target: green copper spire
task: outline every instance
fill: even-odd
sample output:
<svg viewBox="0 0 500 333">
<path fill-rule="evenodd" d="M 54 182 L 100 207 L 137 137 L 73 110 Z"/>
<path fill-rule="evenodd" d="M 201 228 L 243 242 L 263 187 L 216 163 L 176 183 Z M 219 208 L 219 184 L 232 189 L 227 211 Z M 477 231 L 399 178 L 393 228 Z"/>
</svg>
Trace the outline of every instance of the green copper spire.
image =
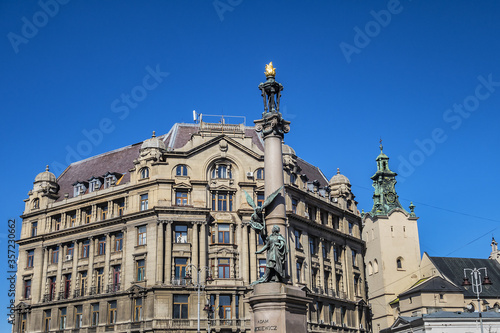
<svg viewBox="0 0 500 333">
<path fill-rule="evenodd" d="M 373 215 L 388 215 L 393 210 L 397 208 L 404 210 L 400 203 L 395 189 L 397 173 L 390 170 L 388 160 L 389 162 L 389 157 L 383 153 L 382 139 L 380 142 L 380 153 L 376 159 L 377 165 L 377 171 L 371 178 L 373 181 L 374 193 L 373 198 L 374 204 L 370 213 Z"/>
</svg>

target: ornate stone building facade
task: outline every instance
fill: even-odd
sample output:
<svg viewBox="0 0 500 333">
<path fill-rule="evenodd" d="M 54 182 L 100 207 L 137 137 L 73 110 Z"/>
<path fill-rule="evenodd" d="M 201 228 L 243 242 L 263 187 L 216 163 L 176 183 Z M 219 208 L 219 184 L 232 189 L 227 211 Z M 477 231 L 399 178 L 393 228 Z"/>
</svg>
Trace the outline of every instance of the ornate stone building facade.
<svg viewBox="0 0 500 333">
<path fill-rule="evenodd" d="M 248 222 L 253 211 L 245 200 L 244 189 L 260 204 L 264 198 L 264 149 L 262 140 L 253 127 L 220 123 L 201 123 L 197 124 L 175 124 L 167 134 L 84 160 L 72 164 L 57 178 L 48 169 L 37 176 L 26 202 L 19 245 L 19 266 L 17 283 L 15 332 L 63 331 L 68 332 L 196 332 L 199 322 L 202 331 L 229 332 L 250 332 L 250 313 L 245 298 L 252 289 L 249 285 L 265 271 L 265 254 L 255 254 L 261 241 Z M 312 299 L 308 311 L 308 332 L 361 332 L 369 330 L 363 256 L 366 244 L 361 240 L 361 217 L 348 179 L 339 172 L 328 181 L 318 168 L 297 157 L 293 149 L 285 145 L 283 151 L 286 211 L 287 218 L 285 232 L 289 248 L 287 270 L 290 284 L 304 288 Z M 198 299 L 197 283 L 203 285 Z M 213 309 L 212 315 L 203 310 Z"/>
</svg>

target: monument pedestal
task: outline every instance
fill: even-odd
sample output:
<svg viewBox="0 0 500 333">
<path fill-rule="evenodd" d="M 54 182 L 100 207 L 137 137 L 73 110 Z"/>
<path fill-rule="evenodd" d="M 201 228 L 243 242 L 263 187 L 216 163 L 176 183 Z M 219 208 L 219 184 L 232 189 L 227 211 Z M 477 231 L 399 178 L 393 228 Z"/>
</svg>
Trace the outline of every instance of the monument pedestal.
<svg viewBox="0 0 500 333">
<path fill-rule="evenodd" d="M 307 297 L 306 292 L 297 287 L 275 282 L 268 282 L 255 285 L 253 292 L 246 300 L 249 304 L 252 317 L 251 324 L 252 332 L 301 333 L 307 332 L 307 305 L 312 299 Z"/>
</svg>

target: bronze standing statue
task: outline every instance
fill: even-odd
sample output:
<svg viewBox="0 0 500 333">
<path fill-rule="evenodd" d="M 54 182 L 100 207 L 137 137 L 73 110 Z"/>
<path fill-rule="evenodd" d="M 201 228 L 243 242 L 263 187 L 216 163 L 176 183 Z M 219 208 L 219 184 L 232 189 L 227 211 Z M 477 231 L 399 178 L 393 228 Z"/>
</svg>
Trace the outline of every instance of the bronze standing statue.
<svg viewBox="0 0 500 333">
<path fill-rule="evenodd" d="M 256 254 L 262 253 L 267 250 L 266 257 L 266 270 L 263 276 L 259 279 L 253 282 L 252 285 L 260 283 L 273 281 L 280 282 L 284 282 L 285 276 L 285 263 L 288 250 L 285 238 L 281 235 L 279 226 L 273 226 L 271 235 L 267 236 L 266 226 L 263 211 L 275 198 L 279 194 L 283 187 L 282 185 L 279 189 L 274 192 L 266 199 L 261 207 L 256 206 L 250 195 L 245 191 L 247 201 L 254 210 L 250 220 L 250 225 L 256 232 L 261 234 L 261 238 L 265 244 Z"/>
</svg>

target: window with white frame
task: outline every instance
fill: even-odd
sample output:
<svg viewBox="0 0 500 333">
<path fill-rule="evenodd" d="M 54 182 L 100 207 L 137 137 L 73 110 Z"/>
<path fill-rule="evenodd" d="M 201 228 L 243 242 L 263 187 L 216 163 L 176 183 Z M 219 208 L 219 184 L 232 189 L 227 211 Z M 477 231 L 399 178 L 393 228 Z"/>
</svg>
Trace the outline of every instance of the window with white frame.
<svg viewBox="0 0 500 333">
<path fill-rule="evenodd" d="M 73 184 L 74 190 L 74 197 L 76 197 L 80 195 L 84 194 L 87 189 L 87 188 L 84 183 L 78 182 Z"/>
<path fill-rule="evenodd" d="M 222 164 L 223 163 L 219 164 L 216 164 L 213 168 L 211 173 L 211 177 L 214 179 L 231 179 L 232 177 L 231 165 L 226 163 Z"/>
</svg>

